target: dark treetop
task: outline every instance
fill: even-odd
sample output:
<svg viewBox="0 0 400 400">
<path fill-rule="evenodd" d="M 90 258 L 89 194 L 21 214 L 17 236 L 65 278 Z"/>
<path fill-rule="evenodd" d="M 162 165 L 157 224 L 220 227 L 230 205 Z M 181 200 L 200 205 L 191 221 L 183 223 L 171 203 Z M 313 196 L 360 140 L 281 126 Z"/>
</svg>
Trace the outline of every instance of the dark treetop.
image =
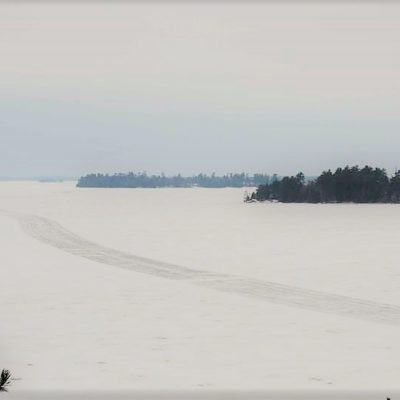
<svg viewBox="0 0 400 400">
<path fill-rule="evenodd" d="M 400 202 L 400 171 L 397 171 L 392 177 L 388 177 L 385 169 L 375 168 L 367 166 L 361 169 L 357 166 L 351 167 L 347 166 L 344 168 L 338 168 L 335 172 L 325 171 L 317 178 L 312 180 L 306 180 L 303 173 L 280 179 L 275 178 L 265 184 L 261 184 L 258 188 L 247 200 L 256 200 L 260 201 L 269 200 L 287 203 L 314 203 L 327 202 L 340 203 L 344 202 L 365 203 L 377 203 L 392 202 L 396 203 Z"/>
<path fill-rule="evenodd" d="M 114 188 L 136 188 L 140 187 L 145 188 L 170 187 L 191 187 L 195 186 L 212 188 L 233 187 L 247 187 L 256 186 L 270 181 L 269 175 L 259 174 L 255 174 L 251 176 L 245 173 L 229 174 L 222 176 L 200 174 L 196 176 L 184 177 L 180 175 L 168 177 L 163 174 L 159 175 L 148 175 L 145 173 L 136 173 L 130 172 L 126 174 L 120 173 L 112 175 L 104 174 L 90 174 L 80 178 L 77 184 L 78 187 L 91 187 Z"/>
</svg>

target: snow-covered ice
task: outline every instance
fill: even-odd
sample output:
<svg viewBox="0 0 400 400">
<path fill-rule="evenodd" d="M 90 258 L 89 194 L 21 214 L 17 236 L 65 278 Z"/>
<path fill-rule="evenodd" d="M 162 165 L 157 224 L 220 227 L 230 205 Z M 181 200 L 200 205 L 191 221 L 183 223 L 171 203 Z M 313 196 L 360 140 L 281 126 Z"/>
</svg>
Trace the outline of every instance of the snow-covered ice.
<svg viewBox="0 0 400 400">
<path fill-rule="evenodd" d="M 11 369 L 18 380 L 13 382 L 13 389 L 268 389 L 398 389 L 398 372 L 400 365 L 400 255 L 398 248 L 400 225 L 400 207 L 396 205 L 333 205 L 242 203 L 244 189 L 78 189 L 71 183 L 0 182 L 0 317 L 0 368 Z"/>
</svg>

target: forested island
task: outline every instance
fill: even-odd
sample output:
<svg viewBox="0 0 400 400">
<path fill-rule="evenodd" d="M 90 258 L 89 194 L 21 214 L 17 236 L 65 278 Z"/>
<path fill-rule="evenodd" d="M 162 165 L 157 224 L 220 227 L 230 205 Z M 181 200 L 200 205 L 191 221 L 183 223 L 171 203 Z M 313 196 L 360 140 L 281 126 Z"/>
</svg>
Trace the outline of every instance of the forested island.
<svg viewBox="0 0 400 400">
<path fill-rule="evenodd" d="M 276 201 L 284 203 L 341 203 L 345 202 L 362 203 L 400 203 L 400 171 L 395 172 L 394 176 L 388 177 L 385 169 L 366 166 L 361 169 L 357 166 L 351 167 L 347 166 L 344 168 L 338 168 L 334 173 L 330 170 L 322 172 L 322 174 L 315 179 L 307 180 L 302 172 L 299 173 L 295 176 L 286 176 L 280 179 L 275 177 L 269 182 L 259 185 L 256 191 L 246 198 L 246 201 Z"/>
<path fill-rule="evenodd" d="M 270 176 L 263 174 L 257 174 L 251 175 L 244 173 L 227 174 L 222 176 L 202 174 L 186 177 L 179 175 L 168 177 L 163 174 L 159 175 L 149 175 L 145 172 L 139 173 L 128 172 L 130 173 L 119 173 L 111 175 L 105 174 L 91 174 L 81 177 L 76 185 L 79 187 L 105 188 L 151 188 L 174 187 L 180 188 L 195 187 L 213 188 L 234 187 L 255 187 L 270 182 Z"/>
<path fill-rule="evenodd" d="M 400 171 L 396 171 L 394 175 L 389 177 L 385 169 L 366 166 L 362 168 L 347 166 L 343 168 L 337 168 L 334 172 L 330 170 L 322 172 L 320 176 L 313 178 L 307 178 L 301 172 L 294 176 L 280 177 L 276 175 L 258 174 L 250 175 L 245 173 L 227 174 L 222 176 L 202 174 L 185 177 L 179 174 L 174 176 L 158 175 L 149 175 L 145 172 L 138 173 L 92 174 L 81 177 L 77 183 L 77 187 L 100 188 L 157 188 L 170 187 L 181 188 L 196 187 L 213 188 L 234 187 L 238 188 L 247 187 L 257 187 L 256 191 L 246 197 L 244 201 L 275 201 L 285 203 L 341 203 L 345 202 L 362 203 L 400 203 Z"/>
</svg>

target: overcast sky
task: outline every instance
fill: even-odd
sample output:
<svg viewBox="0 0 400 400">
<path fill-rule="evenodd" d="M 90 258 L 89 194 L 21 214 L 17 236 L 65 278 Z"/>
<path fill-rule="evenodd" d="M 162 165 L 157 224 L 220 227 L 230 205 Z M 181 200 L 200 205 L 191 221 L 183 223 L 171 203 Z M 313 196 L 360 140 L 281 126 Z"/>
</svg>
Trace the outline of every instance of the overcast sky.
<svg viewBox="0 0 400 400">
<path fill-rule="evenodd" d="M 346 4 L 320 3 L 198 3 L 126 3 L 108 4 L 104 3 L 60 4 L 0 3 L 0 176 L 79 175 L 91 172 L 139 171 L 192 174 L 200 171 L 221 173 L 239 171 L 291 174 L 301 170 L 309 175 L 318 174 L 321 170 L 347 164 L 369 164 L 386 167 L 390 174 L 400 163 L 400 6 L 393 3 Z"/>
</svg>

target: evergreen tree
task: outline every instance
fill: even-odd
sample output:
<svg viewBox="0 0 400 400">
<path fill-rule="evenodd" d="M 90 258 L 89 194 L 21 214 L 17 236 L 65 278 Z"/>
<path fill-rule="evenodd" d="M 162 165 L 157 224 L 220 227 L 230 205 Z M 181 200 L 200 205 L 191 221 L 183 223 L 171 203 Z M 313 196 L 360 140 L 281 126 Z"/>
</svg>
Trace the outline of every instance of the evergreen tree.
<svg viewBox="0 0 400 400">
<path fill-rule="evenodd" d="M 270 183 L 259 186 L 256 192 L 256 199 L 261 201 L 264 200 L 276 200 L 282 202 L 309 202 L 313 203 L 320 202 L 352 202 L 359 203 L 400 202 L 400 172 L 396 171 L 395 175 L 390 180 L 385 170 L 368 166 L 361 169 L 357 166 L 351 167 L 347 166 L 343 168 L 339 168 L 333 173 L 329 170 L 324 172 L 314 180 L 306 182 L 304 174 L 300 173 L 295 176 L 290 177 L 286 176 L 281 179 L 272 179 Z"/>
</svg>

